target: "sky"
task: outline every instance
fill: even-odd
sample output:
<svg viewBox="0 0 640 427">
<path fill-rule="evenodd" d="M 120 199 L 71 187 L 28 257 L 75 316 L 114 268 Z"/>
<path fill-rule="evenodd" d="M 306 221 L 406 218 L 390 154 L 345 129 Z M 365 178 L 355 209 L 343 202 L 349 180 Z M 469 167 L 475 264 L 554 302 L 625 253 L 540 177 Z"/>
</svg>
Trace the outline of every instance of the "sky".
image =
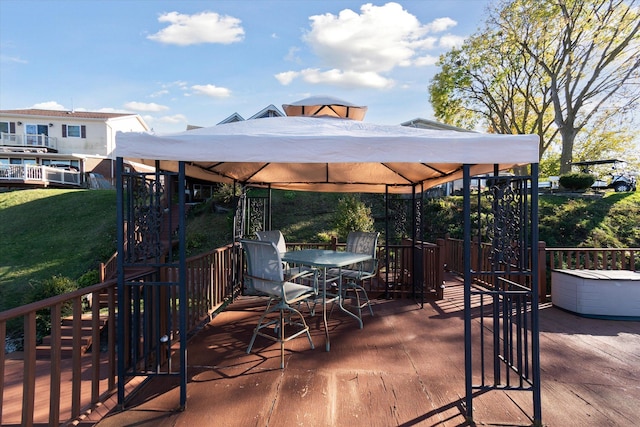
<svg viewBox="0 0 640 427">
<path fill-rule="evenodd" d="M 408 0 L 404 1 L 258 0 L 249 1 L 63 0 L 0 0 L 0 109 L 39 108 L 65 110 L 138 113 L 156 133 L 182 132 L 188 125 L 213 126 L 236 112 L 246 119 L 273 103 L 283 113 L 282 105 L 315 95 L 329 95 L 369 108 L 364 121 L 381 124 L 397 124 L 417 118 L 434 119 L 427 86 L 438 71 L 436 64 L 438 56 L 456 46 L 482 26 L 490 0 Z"/>
</svg>

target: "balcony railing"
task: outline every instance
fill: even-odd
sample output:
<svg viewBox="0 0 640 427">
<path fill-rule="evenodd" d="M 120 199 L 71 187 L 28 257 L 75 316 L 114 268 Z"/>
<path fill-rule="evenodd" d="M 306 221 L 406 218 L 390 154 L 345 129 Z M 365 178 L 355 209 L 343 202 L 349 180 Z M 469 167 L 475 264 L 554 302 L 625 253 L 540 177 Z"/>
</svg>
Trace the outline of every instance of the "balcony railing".
<svg viewBox="0 0 640 427">
<path fill-rule="evenodd" d="M 21 150 L 34 151 L 57 151 L 57 138 L 48 136 L 43 134 L 33 135 L 18 134 L 2 132 L 0 134 L 0 146 L 21 148 Z"/>
<path fill-rule="evenodd" d="M 0 164 L 0 183 L 11 181 L 12 183 L 33 184 L 41 184 L 45 186 L 52 184 L 79 186 L 83 185 L 82 174 L 75 171 L 68 171 L 60 168 L 56 168 L 45 166 L 28 164 L 14 165 Z"/>
</svg>

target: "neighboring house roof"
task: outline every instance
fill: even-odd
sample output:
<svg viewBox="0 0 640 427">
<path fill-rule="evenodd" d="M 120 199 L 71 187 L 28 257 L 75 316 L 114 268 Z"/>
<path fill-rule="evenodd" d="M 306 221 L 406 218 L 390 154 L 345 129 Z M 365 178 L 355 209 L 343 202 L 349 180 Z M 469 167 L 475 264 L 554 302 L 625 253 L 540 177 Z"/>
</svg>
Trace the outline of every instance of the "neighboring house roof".
<svg viewBox="0 0 640 427">
<path fill-rule="evenodd" d="M 247 119 L 248 120 L 271 117 L 284 117 L 285 115 L 276 107 L 272 103 Z M 217 125 L 230 123 L 237 122 L 245 121 L 245 119 L 239 114 L 236 112 L 234 113 L 218 123 Z M 200 128 L 196 126 L 188 125 L 187 130 L 191 129 Z"/>
<path fill-rule="evenodd" d="M 443 130 L 450 130 L 462 132 L 475 132 L 470 130 L 449 125 L 435 121 L 420 118 L 416 118 L 406 122 L 401 123 L 401 126 L 405 126 L 410 127 L 426 129 Z"/>
<path fill-rule="evenodd" d="M 231 115 L 220 122 L 217 124 L 223 124 L 237 122 L 246 120 L 243 117 L 236 112 Z"/>
<path fill-rule="evenodd" d="M 270 104 L 270 105 L 264 108 L 257 113 L 250 117 L 248 120 L 261 118 L 272 117 L 282 117 L 285 115 L 279 109 L 272 104 Z"/>
<path fill-rule="evenodd" d="M 104 120 L 121 117 L 131 116 L 135 116 L 138 114 L 126 113 L 108 113 L 100 112 L 78 111 L 50 110 L 40 109 L 17 109 L 13 110 L 0 110 L 0 114 L 22 115 L 27 116 L 58 117 L 69 117 L 81 119 L 99 119 Z"/>
</svg>

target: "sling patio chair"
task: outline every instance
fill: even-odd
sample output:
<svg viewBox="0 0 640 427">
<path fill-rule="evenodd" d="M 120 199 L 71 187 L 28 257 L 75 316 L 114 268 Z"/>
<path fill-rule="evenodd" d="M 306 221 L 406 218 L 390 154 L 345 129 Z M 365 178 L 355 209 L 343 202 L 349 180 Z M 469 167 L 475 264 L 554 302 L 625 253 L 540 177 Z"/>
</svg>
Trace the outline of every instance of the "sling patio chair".
<svg viewBox="0 0 640 427">
<path fill-rule="evenodd" d="M 363 283 L 366 280 L 374 278 L 377 274 L 378 262 L 376 254 L 377 244 L 380 233 L 376 232 L 369 232 L 353 231 L 348 234 L 345 251 L 363 254 L 370 254 L 372 258 L 370 260 L 355 264 L 339 269 L 332 269 L 327 273 L 332 275 L 334 280 L 339 280 L 341 284 L 342 293 L 341 297 L 343 301 L 348 299 L 349 293 L 353 292 L 356 301 L 355 306 L 357 310 L 357 316 L 362 322 L 362 308 L 368 307 L 371 315 L 373 316 L 373 311 L 372 306 Z"/>
<path fill-rule="evenodd" d="M 259 294 L 269 296 L 269 301 L 255 328 L 247 350 L 247 354 L 251 353 L 256 337 L 260 336 L 280 343 L 281 363 L 281 369 L 284 369 L 284 343 L 303 334 L 307 335 L 312 350 L 314 347 L 308 326 L 301 312 L 292 305 L 317 295 L 317 288 L 285 280 L 281 256 L 274 242 L 254 240 L 241 240 L 242 247 L 246 254 L 247 272 L 244 277 L 245 285 Z M 285 325 L 291 326 L 294 330 L 288 337 L 285 333 Z M 298 316 L 300 320 L 294 320 L 294 316 Z M 277 317 L 270 313 L 278 313 Z"/>
<path fill-rule="evenodd" d="M 274 243 L 280 255 L 284 254 L 287 250 L 285 238 L 280 230 L 263 230 L 255 233 L 259 241 L 270 241 Z M 286 278 L 290 278 L 294 277 L 297 279 L 309 278 L 315 274 L 315 270 L 309 267 L 297 266 L 293 266 L 285 262 L 283 262 L 284 273 Z"/>
</svg>

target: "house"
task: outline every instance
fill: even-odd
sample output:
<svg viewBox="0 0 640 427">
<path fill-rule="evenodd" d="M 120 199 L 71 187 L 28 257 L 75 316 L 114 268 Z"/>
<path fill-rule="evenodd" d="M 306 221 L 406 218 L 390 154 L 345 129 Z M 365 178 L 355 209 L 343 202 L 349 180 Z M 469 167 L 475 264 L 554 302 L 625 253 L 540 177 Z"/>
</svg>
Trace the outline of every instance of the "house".
<svg viewBox="0 0 640 427">
<path fill-rule="evenodd" d="M 0 110 L 0 187 L 43 187 L 51 186 L 93 188 L 99 188 L 113 185 L 114 177 L 114 160 L 112 156 L 114 151 L 117 131 L 150 131 L 149 127 L 139 115 L 127 113 L 111 113 L 80 111 L 66 111 L 35 109 L 17 109 L 15 110 Z"/>
</svg>

